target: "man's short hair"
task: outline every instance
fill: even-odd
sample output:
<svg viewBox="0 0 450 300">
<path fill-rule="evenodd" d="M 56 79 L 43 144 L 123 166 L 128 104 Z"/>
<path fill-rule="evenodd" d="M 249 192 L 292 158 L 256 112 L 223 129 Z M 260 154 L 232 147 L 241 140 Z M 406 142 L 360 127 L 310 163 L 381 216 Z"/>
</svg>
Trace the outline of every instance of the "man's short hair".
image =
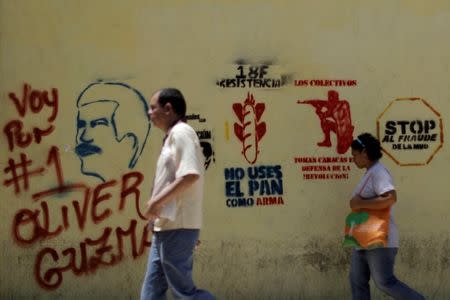
<svg viewBox="0 0 450 300">
<path fill-rule="evenodd" d="M 158 102 L 160 106 L 164 106 L 165 104 L 170 103 L 174 111 L 180 118 L 184 119 L 186 115 L 186 102 L 182 92 L 175 88 L 165 88 L 160 90 L 159 96 L 158 98 Z"/>
</svg>

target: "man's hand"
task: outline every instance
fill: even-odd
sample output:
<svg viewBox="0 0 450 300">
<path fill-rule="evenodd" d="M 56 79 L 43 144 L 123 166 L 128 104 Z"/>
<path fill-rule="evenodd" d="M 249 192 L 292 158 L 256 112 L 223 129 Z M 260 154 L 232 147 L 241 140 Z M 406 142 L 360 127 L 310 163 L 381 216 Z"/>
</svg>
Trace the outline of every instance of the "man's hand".
<svg viewBox="0 0 450 300">
<path fill-rule="evenodd" d="M 184 176 L 177 178 L 171 183 L 164 188 L 161 192 L 154 196 L 147 202 L 146 209 L 143 215 L 149 220 L 151 221 L 159 217 L 162 209 L 165 204 L 171 201 L 188 188 L 199 178 L 199 174 L 188 174 Z"/>
<path fill-rule="evenodd" d="M 154 199 L 150 199 L 147 203 L 145 212 L 144 213 L 144 217 L 146 217 L 149 221 L 153 221 L 158 218 L 159 218 L 160 212 L 162 208 L 162 206 Z"/>
</svg>

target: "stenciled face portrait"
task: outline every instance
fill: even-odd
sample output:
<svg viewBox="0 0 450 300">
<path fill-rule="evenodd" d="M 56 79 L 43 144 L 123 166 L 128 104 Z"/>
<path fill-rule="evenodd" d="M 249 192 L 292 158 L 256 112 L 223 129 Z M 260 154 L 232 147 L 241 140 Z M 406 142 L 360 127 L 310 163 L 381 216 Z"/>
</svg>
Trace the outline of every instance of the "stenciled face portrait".
<svg viewBox="0 0 450 300">
<path fill-rule="evenodd" d="M 85 174 L 91 174 L 105 179 L 107 171 L 105 169 L 112 163 L 118 163 L 119 157 L 115 157 L 114 153 L 118 152 L 125 146 L 122 153 L 129 153 L 132 149 L 132 145 L 123 145 L 118 141 L 113 118 L 114 113 L 117 108 L 118 104 L 111 101 L 100 101 L 86 104 L 79 108 L 77 119 L 77 129 L 76 140 L 77 144 L 75 150 L 82 163 L 82 172 Z"/>
<path fill-rule="evenodd" d="M 150 130 L 150 123 L 146 113 L 148 109 L 144 99 L 139 93 L 125 85 L 113 83 L 107 84 L 99 83 L 90 86 L 82 92 L 77 102 L 78 110 L 76 125 L 76 144 L 75 151 L 81 162 L 81 172 L 86 175 L 96 177 L 104 181 L 108 178 L 115 176 L 117 172 L 122 172 L 134 167 L 143 149 Z"/>
</svg>

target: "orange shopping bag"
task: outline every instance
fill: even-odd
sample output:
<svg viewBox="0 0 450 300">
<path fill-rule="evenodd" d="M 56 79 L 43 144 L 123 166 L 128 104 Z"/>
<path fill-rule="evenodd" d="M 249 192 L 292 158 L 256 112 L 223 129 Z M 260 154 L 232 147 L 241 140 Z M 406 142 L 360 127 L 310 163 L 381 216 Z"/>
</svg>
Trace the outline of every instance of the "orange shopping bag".
<svg viewBox="0 0 450 300">
<path fill-rule="evenodd" d="M 368 209 L 354 210 L 346 217 L 345 224 L 345 234 L 343 244 L 344 247 L 370 248 L 383 247 L 387 247 L 390 213 L 391 209 L 388 207 L 380 210 Z M 359 193 L 361 193 L 369 180 L 371 176 L 368 176 Z"/>
<path fill-rule="evenodd" d="M 343 243 L 343 247 L 351 247 L 368 248 L 385 247 L 387 246 L 390 214 L 390 207 L 380 210 L 368 210 L 366 209 L 358 211 L 353 211 L 346 217 L 345 226 L 345 235 Z"/>
</svg>

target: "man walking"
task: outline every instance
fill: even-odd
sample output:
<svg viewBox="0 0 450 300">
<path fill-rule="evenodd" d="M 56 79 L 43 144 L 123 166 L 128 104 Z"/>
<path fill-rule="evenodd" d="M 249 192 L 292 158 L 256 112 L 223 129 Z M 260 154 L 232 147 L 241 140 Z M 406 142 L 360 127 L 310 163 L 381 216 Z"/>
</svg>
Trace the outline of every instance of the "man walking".
<svg viewBox="0 0 450 300">
<path fill-rule="evenodd" d="M 215 299 L 209 292 L 197 289 L 192 279 L 193 257 L 193 251 L 198 239 L 202 221 L 202 209 L 204 174 L 204 160 L 201 147 L 196 132 L 185 122 L 186 102 L 181 92 L 173 88 L 167 88 L 156 92 L 151 98 L 150 103 L 149 115 L 153 125 L 166 133 L 160 155 L 157 163 L 152 194 L 145 211 L 145 215 L 153 225 L 153 234 L 147 270 L 144 280 L 141 295 L 141 300 L 165 299 L 166 292 L 169 287 L 175 299 Z"/>
</svg>

